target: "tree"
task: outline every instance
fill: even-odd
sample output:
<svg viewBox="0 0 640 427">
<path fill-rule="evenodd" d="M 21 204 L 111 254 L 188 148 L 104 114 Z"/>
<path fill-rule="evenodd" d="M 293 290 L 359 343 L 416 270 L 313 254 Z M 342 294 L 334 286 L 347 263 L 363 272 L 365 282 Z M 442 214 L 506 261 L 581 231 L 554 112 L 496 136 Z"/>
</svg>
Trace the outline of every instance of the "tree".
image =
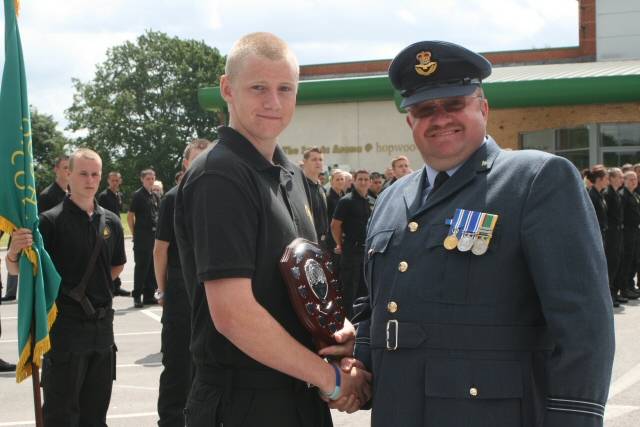
<svg viewBox="0 0 640 427">
<path fill-rule="evenodd" d="M 41 114 L 35 107 L 30 106 L 34 166 L 37 188 L 38 193 L 55 180 L 53 169 L 55 162 L 60 155 L 65 154 L 65 151 L 71 142 L 61 131 L 57 129 L 58 124 L 51 115 Z"/>
<path fill-rule="evenodd" d="M 68 130 L 81 131 L 86 135 L 79 138 L 78 143 L 95 149 L 103 158 L 103 175 L 116 168 L 124 177 L 123 191 L 129 194 L 141 184 L 138 178 L 140 170 L 152 167 L 167 189 L 173 186 L 175 173 L 180 169 L 181 156 L 187 142 L 194 137 L 214 139 L 218 119 L 212 114 L 203 110 L 198 104 L 197 93 L 200 86 L 217 84 L 224 67 L 224 59 L 217 49 L 209 47 L 203 41 L 183 40 L 159 32 L 147 31 L 134 42 L 127 42 L 109 49 L 106 60 L 97 66 L 96 73 L 92 81 L 85 83 L 73 78 L 75 90 L 73 105 L 65 112 L 69 121 Z"/>
</svg>

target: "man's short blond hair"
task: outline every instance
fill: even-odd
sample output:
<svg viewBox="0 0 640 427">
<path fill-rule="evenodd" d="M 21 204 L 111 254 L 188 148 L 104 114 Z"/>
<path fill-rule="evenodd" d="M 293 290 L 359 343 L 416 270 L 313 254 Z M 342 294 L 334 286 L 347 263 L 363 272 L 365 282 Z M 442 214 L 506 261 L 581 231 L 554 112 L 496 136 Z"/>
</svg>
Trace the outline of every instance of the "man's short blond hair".
<svg viewBox="0 0 640 427">
<path fill-rule="evenodd" d="M 76 157 L 77 158 L 82 158 L 92 160 L 96 160 L 102 164 L 101 157 L 94 151 L 90 149 L 86 148 L 80 148 L 73 152 L 69 158 L 69 171 L 72 172 Z"/>
<path fill-rule="evenodd" d="M 249 55 L 255 55 L 275 61 L 286 59 L 290 60 L 296 69 L 299 70 L 299 65 L 296 57 L 285 41 L 271 33 L 265 32 L 254 32 L 246 35 L 240 38 L 233 46 L 227 56 L 225 67 L 225 73 L 227 77 L 231 78 L 238 73 L 242 63 Z"/>
</svg>

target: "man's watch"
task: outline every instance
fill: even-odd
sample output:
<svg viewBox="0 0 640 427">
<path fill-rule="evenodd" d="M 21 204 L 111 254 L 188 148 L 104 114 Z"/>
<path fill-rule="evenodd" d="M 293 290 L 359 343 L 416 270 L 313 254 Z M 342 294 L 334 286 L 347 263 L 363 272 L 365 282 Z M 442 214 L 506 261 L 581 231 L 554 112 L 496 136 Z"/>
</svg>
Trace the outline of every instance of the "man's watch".
<svg viewBox="0 0 640 427">
<path fill-rule="evenodd" d="M 154 298 L 157 300 L 159 300 L 163 299 L 164 295 L 164 292 L 159 290 L 156 290 L 154 294 Z"/>
</svg>

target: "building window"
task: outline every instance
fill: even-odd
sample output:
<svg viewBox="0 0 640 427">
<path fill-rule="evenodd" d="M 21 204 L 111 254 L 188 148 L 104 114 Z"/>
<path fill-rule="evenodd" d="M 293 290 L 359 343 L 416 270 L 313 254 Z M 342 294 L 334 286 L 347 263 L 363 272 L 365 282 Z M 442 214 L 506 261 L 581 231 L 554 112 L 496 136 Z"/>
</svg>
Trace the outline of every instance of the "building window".
<svg viewBox="0 0 640 427">
<path fill-rule="evenodd" d="M 537 149 L 558 155 L 567 158 L 579 169 L 587 168 L 596 163 L 601 163 L 609 167 L 620 166 L 626 163 L 636 164 L 640 162 L 640 123 L 622 123 L 618 124 L 593 124 L 574 128 L 556 129 L 550 129 L 533 132 L 521 133 L 521 149 Z"/>
<path fill-rule="evenodd" d="M 578 128 L 560 129 L 554 129 L 525 133 L 521 134 L 521 148 L 526 149 L 536 149 L 555 154 L 568 159 L 579 169 L 588 168 L 590 164 L 589 145 L 589 129 L 586 127 L 576 127 Z"/>
</svg>

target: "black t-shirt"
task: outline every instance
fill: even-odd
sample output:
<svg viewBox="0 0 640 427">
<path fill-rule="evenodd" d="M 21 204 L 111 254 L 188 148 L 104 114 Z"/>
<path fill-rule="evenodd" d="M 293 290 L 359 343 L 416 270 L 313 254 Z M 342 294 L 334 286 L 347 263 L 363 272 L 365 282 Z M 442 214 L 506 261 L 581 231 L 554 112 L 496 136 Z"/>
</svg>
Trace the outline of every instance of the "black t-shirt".
<svg viewBox="0 0 640 427">
<path fill-rule="evenodd" d="M 209 365 L 239 368 L 271 370 L 243 353 L 216 330 L 211 318 L 202 282 L 226 278 L 250 278 L 255 298 L 294 338 L 309 348 L 313 348 L 310 335 L 297 319 L 279 270 L 278 264 L 286 246 L 297 237 L 316 239 L 307 204 L 302 171 L 288 160 L 280 147 L 276 147 L 272 164 L 263 157 L 248 140 L 230 127 L 222 127 L 218 129 L 219 143 L 194 161 L 181 181 L 176 199 L 175 216 L 175 229 L 185 282 L 192 306 L 192 333 L 191 350 L 198 369 L 205 369 Z"/>
<path fill-rule="evenodd" d="M 327 202 L 324 190 L 319 183 L 314 182 L 305 176 L 306 183 L 305 190 L 307 193 L 307 197 L 313 217 L 315 230 L 319 242 L 325 242 L 329 230 L 328 229 Z"/>
<path fill-rule="evenodd" d="M 155 193 L 147 191 L 144 187 L 141 187 L 134 192 L 129 210 L 135 214 L 135 226 L 134 235 L 140 232 L 145 233 L 151 232 L 155 234 L 158 218 L 159 202 L 159 198 Z"/>
<path fill-rule="evenodd" d="M 369 196 L 363 197 L 356 191 L 352 191 L 340 199 L 336 207 L 333 218 L 342 221 L 342 229 L 344 236 L 343 249 L 359 248 L 363 247 L 366 235 L 366 226 L 371 213 L 371 208 L 372 204 Z"/>
<path fill-rule="evenodd" d="M 94 248 L 100 221 L 100 216 L 105 215 L 105 227 L 102 234 L 104 241 L 92 274 L 87 283 L 86 295 L 95 307 L 104 307 L 109 305 L 112 299 L 111 290 L 112 286 L 111 267 L 125 264 L 126 260 L 123 231 L 120 220 L 116 215 L 96 204 L 96 208 L 91 218 L 68 197 L 63 202 L 52 209 L 41 214 L 39 228 L 42 235 L 45 247 L 62 279 L 62 286 L 70 290 L 79 284 L 86 270 Z M 57 303 L 60 313 L 64 312 L 66 307 L 81 314 L 79 303 L 60 292 L 58 296 Z"/>
<path fill-rule="evenodd" d="M 98 194 L 97 200 L 100 205 L 105 208 L 119 216 L 122 210 L 122 192 L 117 192 L 115 193 L 108 188 Z"/>
<path fill-rule="evenodd" d="M 174 226 L 174 211 L 175 203 L 178 187 L 175 186 L 166 192 L 160 203 L 157 232 L 156 239 L 169 242 L 168 253 L 168 260 L 167 264 L 170 266 L 180 268 L 180 261 L 175 237 Z"/>
<path fill-rule="evenodd" d="M 62 202 L 67 194 L 65 190 L 60 187 L 56 182 L 54 182 L 47 187 L 39 194 L 37 202 L 38 204 L 38 212 L 41 213 L 47 211 Z"/>
</svg>

